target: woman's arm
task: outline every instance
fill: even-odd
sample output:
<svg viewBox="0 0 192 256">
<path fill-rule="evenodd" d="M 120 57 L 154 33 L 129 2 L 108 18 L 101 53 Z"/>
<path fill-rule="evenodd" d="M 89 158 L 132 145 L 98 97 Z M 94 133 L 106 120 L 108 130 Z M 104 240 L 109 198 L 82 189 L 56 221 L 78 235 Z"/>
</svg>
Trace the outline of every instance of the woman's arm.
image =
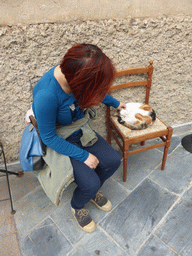
<svg viewBox="0 0 192 256">
<path fill-rule="evenodd" d="M 102 102 L 103 103 L 108 106 L 111 106 L 118 109 L 118 110 L 125 109 L 126 107 L 125 103 L 119 101 L 112 97 L 111 95 L 107 94 Z"/>
<path fill-rule="evenodd" d="M 44 144 L 48 146 L 57 152 L 62 154 L 73 158 L 82 162 L 86 161 L 89 155 L 87 151 L 80 148 L 63 139 L 56 134 L 56 119 L 58 106 L 58 102 L 56 97 L 53 92 L 51 92 L 47 90 L 40 90 L 35 96 L 33 102 L 33 110 L 35 114 L 35 116 L 37 120 L 39 130 L 41 138 Z"/>
</svg>

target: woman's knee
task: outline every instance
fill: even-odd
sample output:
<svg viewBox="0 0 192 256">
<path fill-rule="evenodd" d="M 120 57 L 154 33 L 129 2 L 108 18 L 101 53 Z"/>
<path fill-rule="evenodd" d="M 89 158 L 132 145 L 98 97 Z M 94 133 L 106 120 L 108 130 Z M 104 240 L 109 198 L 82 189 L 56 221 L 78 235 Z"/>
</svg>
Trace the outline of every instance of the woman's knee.
<svg viewBox="0 0 192 256">
<path fill-rule="evenodd" d="M 97 174 L 95 172 L 94 175 L 90 176 L 89 175 L 85 177 L 84 178 L 83 180 L 79 181 L 76 180 L 76 182 L 79 188 L 82 192 L 82 193 L 92 195 L 94 196 L 100 188 L 101 184 L 101 182 Z M 94 170 L 91 171 L 94 172 Z"/>
<path fill-rule="evenodd" d="M 101 183 L 99 178 L 94 180 L 89 180 L 87 183 L 86 188 L 84 189 L 86 192 L 87 193 L 94 196 L 98 191 L 100 189 Z"/>
<path fill-rule="evenodd" d="M 115 151 L 115 152 L 111 157 L 109 162 L 110 166 L 110 169 L 113 169 L 114 171 L 118 169 L 121 163 L 121 159 L 119 154 Z"/>
<path fill-rule="evenodd" d="M 118 169 L 121 163 L 121 158 L 119 154 L 118 155 L 115 161 L 116 169 Z"/>
</svg>

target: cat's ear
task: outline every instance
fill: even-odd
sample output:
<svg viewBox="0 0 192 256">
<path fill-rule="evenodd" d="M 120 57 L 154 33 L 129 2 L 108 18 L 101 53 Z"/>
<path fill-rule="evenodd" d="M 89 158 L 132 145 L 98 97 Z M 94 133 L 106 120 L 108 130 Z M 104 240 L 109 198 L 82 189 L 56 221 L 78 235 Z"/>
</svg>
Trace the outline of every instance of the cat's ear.
<svg viewBox="0 0 192 256">
<path fill-rule="evenodd" d="M 136 114 L 135 117 L 136 118 L 142 122 L 147 124 L 147 126 L 151 124 L 152 120 L 151 116 L 144 116 L 140 114 Z"/>
<path fill-rule="evenodd" d="M 145 104 L 144 104 L 139 108 L 144 110 L 147 111 L 151 111 L 152 109 L 149 105 Z"/>
</svg>

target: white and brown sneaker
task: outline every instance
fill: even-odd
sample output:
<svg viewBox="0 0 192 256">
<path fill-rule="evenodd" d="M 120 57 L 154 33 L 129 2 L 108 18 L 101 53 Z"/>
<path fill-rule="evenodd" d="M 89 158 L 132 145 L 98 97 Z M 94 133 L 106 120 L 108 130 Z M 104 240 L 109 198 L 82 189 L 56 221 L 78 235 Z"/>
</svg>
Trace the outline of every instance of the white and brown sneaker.
<svg viewBox="0 0 192 256">
<path fill-rule="evenodd" d="M 104 211 L 110 211 L 112 209 L 112 205 L 110 201 L 103 195 L 101 191 L 100 191 L 91 199 L 91 203 L 92 202 L 100 209 Z"/>
<path fill-rule="evenodd" d="M 75 219 L 80 227 L 80 228 L 89 233 L 93 232 L 94 231 L 96 227 L 95 222 L 94 222 L 89 214 L 89 211 L 88 210 L 84 208 L 80 209 L 75 209 L 71 207 L 71 210 L 73 214 Z"/>
</svg>

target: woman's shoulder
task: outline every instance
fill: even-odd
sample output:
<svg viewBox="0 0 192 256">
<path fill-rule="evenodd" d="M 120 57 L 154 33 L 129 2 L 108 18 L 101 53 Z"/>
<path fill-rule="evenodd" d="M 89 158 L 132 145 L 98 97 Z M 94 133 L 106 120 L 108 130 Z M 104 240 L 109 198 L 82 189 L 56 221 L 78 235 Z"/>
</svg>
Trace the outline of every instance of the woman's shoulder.
<svg viewBox="0 0 192 256">
<path fill-rule="evenodd" d="M 43 89 L 39 90 L 33 97 L 33 103 L 37 108 L 42 107 L 43 107 L 43 106 L 47 108 L 51 106 L 53 107 L 54 106 L 56 107 L 58 105 L 58 101 L 56 95 L 49 90 Z"/>
<path fill-rule="evenodd" d="M 46 105 L 48 104 L 53 105 L 53 104 L 58 106 L 61 105 L 70 103 L 72 104 L 74 100 L 74 96 L 72 95 L 67 95 L 64 91 L 60 90 L 57 85 L 54 84 L 54 81 L 50 81 L 45 85 L 47 86 L 41 86 L 41 84 L 37 85 L 33 92 L 33 101 L 37 104 Z"/>
<path fill-rule="evenodd" d="M 55 97 L 58 89 L 55 82 L 54 77 L 52 74 L 51 70 L 46 73 L 46 74 L 42 76 L 42 78 L 38 81 L 33 90 L 33 97 L 37 96 L 35 95 L 41 95 L 44 99 L 44 97 L 51 96 Z"/>
</svg>

